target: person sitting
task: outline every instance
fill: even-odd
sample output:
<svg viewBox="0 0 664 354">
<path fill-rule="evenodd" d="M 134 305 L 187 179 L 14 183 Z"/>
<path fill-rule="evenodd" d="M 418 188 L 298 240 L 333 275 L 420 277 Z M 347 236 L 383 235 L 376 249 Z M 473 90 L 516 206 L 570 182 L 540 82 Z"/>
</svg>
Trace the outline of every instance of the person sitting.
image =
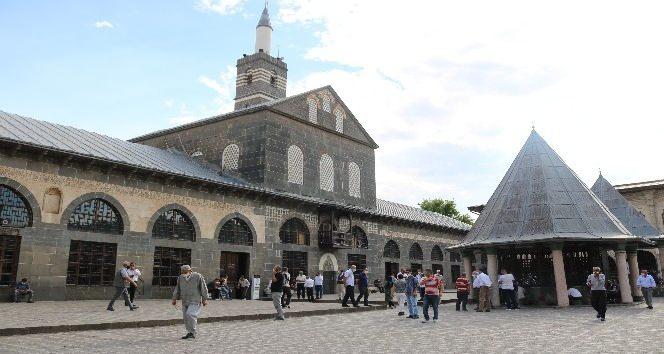
<svg viewBox="0 0 664 354">
<path fill-rule="evenodd" d="M 226 276 L 221 279 L 220 294 L 220 299 L 224 299 L 232 300 L 232 292 L 229 286 L 228 285 L 228 277 Z"/>
<path fill-rule="evenodd" d="M 384 293 L 385 292 L 385 288 L 384 288 L 382 283 L 379 279 L 375 279 L 374 282 L 374 287 L 376 287 L 380 293 Z"/>
<path fill-rule="evenodd" d="M 209 292 L 211 296 L 211 299 L 216 300 L 220 300 L 221 298 L 221 281 L 219 278 L 215 278 L 208 286 Z"/>
<path fill-rule="evenodd" d="M 23 278 L 19 283 L 17 283 L 15 288 L 14 295 L 14 300 L 16 303 L 20 302 L 20 297 L 24 296 L 28 296 L 28 303 L 33 303 L 33 290 L 31 289 L 29 284 L 27 278 Z"/>
<path fill-rule="evenodd" d="M 575 305 L 580 305 L 583 297 L 581 293 L 578 289 L 572 287 L 568 289 L 568 296 L 570 304 Z"/>
</svg>

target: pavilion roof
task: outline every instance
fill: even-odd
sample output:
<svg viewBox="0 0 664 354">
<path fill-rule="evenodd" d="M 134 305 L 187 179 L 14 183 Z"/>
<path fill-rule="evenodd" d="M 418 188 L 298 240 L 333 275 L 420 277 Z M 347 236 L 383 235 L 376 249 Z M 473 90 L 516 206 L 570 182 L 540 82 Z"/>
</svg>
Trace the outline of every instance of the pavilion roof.
<svg viewBox="0 0 664 354">
<path fill-rule="evenodd" d="M 611 183 L 610 183 L 600 174 L 598 178 L 591 189 L 596 195 L 633 235 L 650 238 L 658 238 L 662 234 L 647 221 L 644 215 L 633 207 L 624 196 L 617 191 Z"/>
<path fill-rule="evenodd" d="M 525 244 L 559 240 L 564 241 L 623 241 L 648 242 L 632 234 L 587 187 L 535 130 L 533 130 L 466 237 L 456 248 L 462 248 L 480 246 Z"/>
</svg>

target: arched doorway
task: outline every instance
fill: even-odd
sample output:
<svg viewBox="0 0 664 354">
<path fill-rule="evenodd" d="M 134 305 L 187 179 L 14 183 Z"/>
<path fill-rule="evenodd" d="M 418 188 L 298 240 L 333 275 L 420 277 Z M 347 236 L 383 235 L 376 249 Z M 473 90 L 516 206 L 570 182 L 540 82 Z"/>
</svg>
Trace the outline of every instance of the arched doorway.
<svg viewBox="0 0 664 354">
<path fill-rule="evenodd" d="M 637 250 L 637 259 L 639 267 L 639 271 L 643 269 L 647 269 L 649 273 L 653 274 L 658 268 L 656 258 L 652 252 L 641 250 Z"/>
<path fill-rule="evenodd" d="M 323 294 L 332 294 L 335 292 L 336 284 L 336 280 L 338 269 L 338 263 L 337 259 L 332 253 L 326 253 L 321 256 L 319 263 L 319 269 L 323 276 Z"/>
</svg>

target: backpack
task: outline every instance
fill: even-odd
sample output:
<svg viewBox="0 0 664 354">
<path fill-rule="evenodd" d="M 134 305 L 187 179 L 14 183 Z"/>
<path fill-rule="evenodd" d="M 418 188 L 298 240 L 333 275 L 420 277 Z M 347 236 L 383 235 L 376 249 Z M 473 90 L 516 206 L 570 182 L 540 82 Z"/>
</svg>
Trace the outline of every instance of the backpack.
<svg viewBox="0 0 664 354">
<path fill-rule="evenodd" d="M 344 274 L 345 273 L 340 273 L 337 278 L 337 281 L 342 283 L 343 282 L 345 277 Z"/>
<path fill-rule="evenodd" d="M 283 285 L 287 287 L 290 287 L 290 275 L 287 273 L 283 273 Z"/>
</svg>

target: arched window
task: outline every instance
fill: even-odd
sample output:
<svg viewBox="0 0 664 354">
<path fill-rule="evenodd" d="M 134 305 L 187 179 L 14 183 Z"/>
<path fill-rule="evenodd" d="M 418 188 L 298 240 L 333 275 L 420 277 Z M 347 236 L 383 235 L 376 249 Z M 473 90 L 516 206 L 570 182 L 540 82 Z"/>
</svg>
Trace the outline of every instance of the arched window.
<svg viewBox="0 0 664 354">
<path fill-rule="evenodd" d="M 286 221 L 282 226 L 279 233 L 281 242 L 289 244 L 308 245 L 310 244 L 310 236 L 308 228 L 305 223 L 301 219 L 293 218 Z"/>
<path fill-rule="evenodd" d="M 240 245 L 253 246 L 253 235 L 251 230 L 247 223 L 243 220 L 239 218 L 233 218 L 225 222 L 220 231 L 219 236 L 219 242 Z"/>
<path fill-rule="evenodd" d="M 411 247 L 409 251 L 409 259 L 414 260 L 423 260 L 423 253 L 422 249 L 418 243 L 414 243 Z"/>
<path fill-rule="evenodd" d="M 353 197 L 360 198 L 361 196 L 360 174 L 360 170 L 358 165 L 354 162 L 350 162 L 348 167 L 349 173 L 349 195 Z"/>
<path fill-rule="evenodd" d="M 105 200 L 99 198 L 95 198 L 84 202 L 77 206 L 71 214 L 68 221 L 68 230 L 91 232 L 111 234 L 123 234 L 124 227 L 122 218 L 116 208 Z"/>
<path fill-rule="evenodd" d="M 335 128 L 337 132 L 343 133 L 344 118 L 344 114 L 343 113 L 340 109 L 336 109 L 334 112 L 334 113 L 336 120 Z"/>
<path fill-rule="evenodd" d="M 307 99 L 308 109 L 308 117 L 309 121 L 313 123 L 317 123 L 317 109 L 318 109 L 317 105 L 317 101 L 315 98 L 311 97 Z"/>
<path fill-rule="evenodd" d="M 288 173 L 288 182 L 303 185 L 303 154 L 301 150 L 298 146 L 292 145 L 288 149 L 287 163 Z"/>
<path fill-rule="evenodd" d="M 0 185 L 0 226 L 5 227 L 11 227 L 20 228 L 32 226 L 32 212 L 27 201 L 19 192 L 8 186 L 4 185 Z"/>
<path fill-rule="evenodd" d="M 431 260 L 434 261 L 443 261 L 444 258 L 443 253 L 440 247 L 436 245 L 435 245 L 432 250 L 431 253 Z"/>
<path fill-rule="evenodd" d="M 352 242 L 353 247 L 356 248 L 362 248 L 367 249 L 368 247 L 368 240 L 365 232 L 361 228 L 357 226 L 353 226 L 351 230 Z"/>
<path fill-rule="evenodd" d="M 152 236 L 156 238 L 170 239 L 194 241 L 195 239 L 195 229 L 193 223 L 189 217 L 181 211 L 176 209 L 170 209 L 160 214 L 153 227 L 152 232 Z"/>
<path fill-rule="evenodd" d="M 398 244 L 394 241 L 392 240 L 388 240 L 384 247 L 383 257 L 388 258 L 400 258 L 400 252 Z"/>
<path fill-rule="evenodd" d="M 322 97 L 322 107 L 323 111 L 330 113 L 331 111 L 331 99 L 329 95 L 325 94 L 323 94 Z"/>
<path fill-rule="evenodd" d="M 320 183 L 320 189 L 327 191 L 333 191 L 334 187 L 334 170 L 333 161 L 331 157 L 324 153 L 321 157 L 319 165 Z"/>
<path fill-rule="evenodd" d="M 237 170 L 239 161 L 239 153 L 240 153 L 238 145 L 234 144 L 230 144 L 223 150 L 222 157 L 222 168 L 226 170 Z"/>
</svg>

